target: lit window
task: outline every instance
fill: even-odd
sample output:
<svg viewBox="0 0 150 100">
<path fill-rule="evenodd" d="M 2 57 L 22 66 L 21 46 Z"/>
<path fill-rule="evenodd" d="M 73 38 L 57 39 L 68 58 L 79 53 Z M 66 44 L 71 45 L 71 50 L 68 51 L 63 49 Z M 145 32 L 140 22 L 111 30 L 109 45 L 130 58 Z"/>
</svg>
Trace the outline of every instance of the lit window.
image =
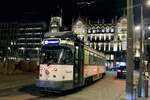
<svg viewBox="0 0 150 100">
<path fill-rule="evenodd" d="M 78 33 L 76 32 L 78 31 L 74 30 L 75 33 Z"/>
<path fill-rule="evenodd" d="M 114 55 L 111 55 L 111 60 L 114 60 Z"/>
<path fill-rule="evenodd" d="M 122 39 L 125 39 L 126 36 L 124 35 L 122 35 Z"/>
<path fill-rule="evenodd" d="M 91 30 L 88 30 L 88 33 L 91 33 Z"/>
<path fill-rule="evenodd" d="M 92 29 L 93 33 L 96 33 L 96 30 L 93 29 L 93 31 Z"/>
<path fill-rule="evenodd" d="M 109 31 L 108 27 L 106 30 L 107 34 Z"/>
<path fill-rule="evenodd" d="M 111 29 L 111 32 L 114 32 L 114 29 Z"/>
<path fill-rule="evenodd" d="M 103 34 L 105 31 L 103 28 L 102 30 Z"/>
</svg>

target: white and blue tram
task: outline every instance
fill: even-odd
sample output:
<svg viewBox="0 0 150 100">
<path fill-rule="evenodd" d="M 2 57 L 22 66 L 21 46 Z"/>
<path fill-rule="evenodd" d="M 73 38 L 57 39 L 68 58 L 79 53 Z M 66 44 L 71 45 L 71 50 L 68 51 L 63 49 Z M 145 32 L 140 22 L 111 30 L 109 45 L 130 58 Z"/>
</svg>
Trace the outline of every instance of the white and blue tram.
<svg viewBox="0 0 150 100">
<path fill-rule="evenodd" d="M 39 78 L 36 85 L 39 87 L 40 87 L 41 91 L 61 91 L 73 89 L 79 87 L 81 87 L 99 79 L 103 77 L 104 74 L 105 76 L 105 56 L 101 53 L 98 52 L 84 44 L 83 42 L 73 36 L 70 37 L 72 38 L 64 38 L 60 36 L 57 37 L 47 38 L 42 41 L 43 46 L 42 47 L 41 57 L 41 61 L 39 73 Z"/>
</svg>

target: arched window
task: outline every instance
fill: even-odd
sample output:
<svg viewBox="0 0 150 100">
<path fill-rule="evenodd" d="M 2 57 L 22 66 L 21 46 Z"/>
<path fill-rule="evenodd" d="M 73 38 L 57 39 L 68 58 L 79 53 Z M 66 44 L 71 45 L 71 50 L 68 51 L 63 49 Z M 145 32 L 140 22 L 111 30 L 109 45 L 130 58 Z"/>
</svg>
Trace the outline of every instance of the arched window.
<svg viewBox="0 0 150 100">
<path fill-rule="evenodd" d="M 94 29 L 93 28 L 92 33 L 96 33 L 96 30 Z"/>
<path fill-rule="evenodd" d="M 105 29 L 100 30 L 102 31 L 103 34 L 105 31 Z"/>
<path fill-rule="evenodd" d="M 91 32 L 90 28 L 88 31 L 89 35 Z"/>
<path fill-rule="evenodd" d="M 100 31 L 101 30 L 97 29 L 97 33 L 100 33 Z"/>
<path fill-rule="evenodd" d="M 109 33 L 109 28 L 106 28 L 106 32 Z"/>
<path fill-rule="evenodd" d="M 111 31 L 112 34 L 114 32 L 114 28 L 112 28 Z"/>
</svg>

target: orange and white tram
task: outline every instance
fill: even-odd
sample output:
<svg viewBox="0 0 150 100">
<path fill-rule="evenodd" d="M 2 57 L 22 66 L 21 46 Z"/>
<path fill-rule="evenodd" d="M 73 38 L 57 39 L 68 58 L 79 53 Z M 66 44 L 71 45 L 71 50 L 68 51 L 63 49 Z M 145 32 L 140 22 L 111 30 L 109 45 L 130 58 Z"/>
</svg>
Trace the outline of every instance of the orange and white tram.
<svg viewBox="0 0 150 100">
<path fill-rule="evenodd" d="M 42 91 L 61 91 L 68 90 L 83 86 L 97 80 L 101 78 L 105 75 L 105 56 L 101 53 L 100 53 L 84 44 L 83 42 L 77 39 L 73 38 L 73 39 L 57 37 L 52 37 L 54 38 L 47 38 L 42 41 L 43 46 L 42 47 L 41 56 L 41 60 L 39 74 L 39 78 L 36 84 L 41 90 Z"/>
</svg>

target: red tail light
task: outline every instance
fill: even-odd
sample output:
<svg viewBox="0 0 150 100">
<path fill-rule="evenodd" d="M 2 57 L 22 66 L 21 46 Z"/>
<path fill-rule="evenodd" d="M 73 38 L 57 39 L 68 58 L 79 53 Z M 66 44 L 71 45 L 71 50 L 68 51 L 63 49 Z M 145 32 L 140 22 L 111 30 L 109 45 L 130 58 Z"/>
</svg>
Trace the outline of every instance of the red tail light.
<svg viewBox="0 0 150 100">
<path fill-rule="evenodd" d="M 88 72 L 88 69 L 84 69 L 84 72 Z"/>
<path fill-rule="evenodd" d="M 97 69 L 93 69 L 94 72 L 97 72 Z"/>
<path fill-rule="evenodd" d="M 121 70 L 117 70 L 117 72 L 121 72 Z"/>
</svg>

